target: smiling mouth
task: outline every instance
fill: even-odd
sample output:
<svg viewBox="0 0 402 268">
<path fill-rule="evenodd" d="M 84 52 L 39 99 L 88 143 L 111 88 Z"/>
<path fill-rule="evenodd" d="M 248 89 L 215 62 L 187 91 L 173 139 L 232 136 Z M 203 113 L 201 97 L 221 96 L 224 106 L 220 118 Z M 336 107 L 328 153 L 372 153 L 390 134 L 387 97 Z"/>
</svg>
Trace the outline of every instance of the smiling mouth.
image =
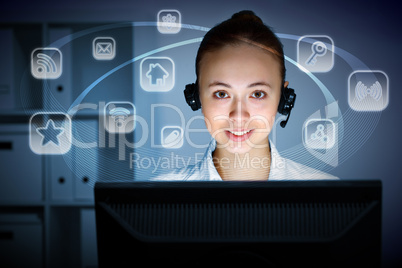
<svg viewBox="0 0 402 268">
<path fill-rule="evenodd" d="M 241 136 L 250 132 L 252 130 L 239 131 L 235 131 L 227 130 L 234 135 L 239 136 Z"/>
<path fill-rule="evenodd" d="M 230 139 L 237 142 L 247 140 L 251 135 L 253 131 L 252 129 L 250 130 L 226 130 L 225 132 L 229 138 Z"/>
</svg>

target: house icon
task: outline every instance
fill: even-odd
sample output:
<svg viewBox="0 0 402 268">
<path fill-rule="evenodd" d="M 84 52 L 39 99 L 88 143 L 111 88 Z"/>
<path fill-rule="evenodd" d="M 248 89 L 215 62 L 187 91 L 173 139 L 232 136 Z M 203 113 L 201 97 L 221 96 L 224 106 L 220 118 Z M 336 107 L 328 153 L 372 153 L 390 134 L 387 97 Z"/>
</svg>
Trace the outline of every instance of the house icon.
<svg viewBox="0 0 402 268">
<path fill-rule="evenodd" d="M 149 69 L 147 73 L 146 72 L 146 76 L 149 80 L 149 84 L 153 86 L 165 86 L 166 80 L 169 76 L 169 73 L 158 63 L 154 64 L 150 63 L 152 64 L 149 64 Z"/>
<path fill-rule="evenodd" d="M 174 62 L 171 58 L 167 57 L 147 57 L 141 61 L 140 66 L 140 84 L 142 88 L 146 91 L 151 92 L 166 92 L 172 90 L 175 84 L 175 66 Z"/>
</svg>

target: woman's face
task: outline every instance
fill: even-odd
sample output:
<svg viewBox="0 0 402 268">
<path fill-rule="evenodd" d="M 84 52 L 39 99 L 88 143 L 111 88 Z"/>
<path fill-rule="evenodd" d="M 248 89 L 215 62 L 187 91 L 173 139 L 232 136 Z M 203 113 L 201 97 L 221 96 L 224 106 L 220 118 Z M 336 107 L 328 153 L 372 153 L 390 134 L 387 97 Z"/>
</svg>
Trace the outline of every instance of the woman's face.
<svg viewBox="0 0 402 268">
<path fill-rule="evenodd" d="M 270 53 L 259 48 L 246 44 L 234 46 L 228 46 L 213 52 L 209 52 L 204 55 L 200 64 L 199 76 L 200 98 L 207 128 L 217 142 L 218 148 L 225 148 L 228 152 L 244 154 L 255 148 L 266 148 L 268 144 L 268 136 L 274 123 L 280 97 L 282 78 L 280 72 L 280 65 L 277 59 Z"/>
</svg>

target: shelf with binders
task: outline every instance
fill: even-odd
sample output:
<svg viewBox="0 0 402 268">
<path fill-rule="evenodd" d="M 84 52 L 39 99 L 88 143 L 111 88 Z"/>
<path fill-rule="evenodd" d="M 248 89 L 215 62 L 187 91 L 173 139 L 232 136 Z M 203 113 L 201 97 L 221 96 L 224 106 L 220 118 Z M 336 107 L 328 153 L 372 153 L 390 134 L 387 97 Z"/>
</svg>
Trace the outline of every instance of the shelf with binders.
<svg viewBox="0 0 402 268">
<path fill-rule="evenodd" d="M 119 26 L 112 24 L 101 23 L 48 23 L 47 28 L 47 46 L 58 48 L 63 56 L 63 71 L 59 78 L 45 81 L 47 86 L 43 89 L 47 97 L 44 107 L 49 111 L 55 110 L 68 112 L 74 116 L 84 116 L 97 117 L 102 113 L 105 106 L 108 102 L 119 101 L 133 101 L 133 64 L 127 64 L 133 57 L 133 30 L 130 24 Z M 99 47 L 103 48 L 100 52 Z"/>
<path fill-rule="evenodd" d="M 52 206 L 49 211 L 48 226 L 46 230 L 46 259 L 47 267 L 97 267 L 97 254 L 96 235 L 95 212 L 93 207 L 89 206 L 84 206 L 76 207 L 72 206 L 54 207 Z"/>
<path fill-rule="evenodd" d="M 123 27 L 109 26 L 104 23 L 25 23 L 0 24 L 0 50 L 4 53 L 0 65 L 0 171 L 0 222 L 4 228 L 0 230 L 0 249 L 7 248 L 0 255 L 0 259 L 7 252 L 9 264 L 27 268 L 31 262 L 37 267 L 97 267 L 94 201 L 93 188 L 95 181 L 115 174 L 120 180 L 123 173 L 132 179 L 132 173 L 127 162 L 131 148 L 125 148 L 126 162 L 118 160 L 119 153 L 118 138 L 114 139 L 104 128 L 104 106 L 111 102 L 133 101 L 134 65 L 128 63 L 133 57 L 133 30 L 129 23 Z M 71 119 L 71 149 L 63 154 L 55 155 L 43 153 L 33 150 L 31 133 L 35 133 L 30 123 L 36 113 L 45 114 L 59 113 L 69 115 Z M 113 58 L 101 59 L 94 56 L 94 45 L 100 37 L 114 38 L 115 54 Z M 40 77 L 40 72 L 47 72 L 53 66 L 52 59 L 61 72 L 59 77 Z M 31 247 L 35 255 L 29 255 L 23 260 L 18 260 L 18 255 L 26 246 Z M 54 48 L 55 53 L 60 50 L 61 65 L 57 66 L 57 58 L 47 53 L 47 48 Z M 127 133 L 126 140 L 132 143 L 133 133 Z M 34 54 L 40 48 L 43 55 Z M 62 127 L 55 119 L 55 127 Z M 110 71 L 117 68 L 115 72 Z"/>
<path fill-rule="evenodd" d="M 3 267 L 43 267 L 44 263 L 44 245 L 43 241 L 44 229 L 44 207 L 40 206 L 20 207 L 15 206 L 9 207 L 0 206 L 0 257 Z"/>
<path fill-rule="evenodd" d="M 43 108 L 42 99 L 42 82 L 31 76 L 30 65 L 31 53 L 35 48 L 43 46 L 43 24 L 38 23 L 22 24 L 16 23 L 14 24 L 0 24 L 0 50 L 2 54 L 0 65 L 0 116 L 8 116 L 12 113 L 19 115 L 24 115 L 26 110 L 35 110 Z"/>
<path fill-rule="evenodd" d="M 2 51 L 2 59 L 0 63 L 0 119 L 12 116 L 30 116 L 37 112 L 60 112 L 77 114 L 94 117 L 99 116 L 100 109 L 109 101 L 133 100 L 133 64 L 122 66 L 133 58 L 133 29 L 130 24 L 117 25 L 101 23 L 28 23 L 0 24 L 0 51 Z M 103 58 L 96 54 L 96 50 L 99 45 L 110 44 L 111 56 Z M 117 67 L 118 71 L 110 72 Z"/>
</svg>

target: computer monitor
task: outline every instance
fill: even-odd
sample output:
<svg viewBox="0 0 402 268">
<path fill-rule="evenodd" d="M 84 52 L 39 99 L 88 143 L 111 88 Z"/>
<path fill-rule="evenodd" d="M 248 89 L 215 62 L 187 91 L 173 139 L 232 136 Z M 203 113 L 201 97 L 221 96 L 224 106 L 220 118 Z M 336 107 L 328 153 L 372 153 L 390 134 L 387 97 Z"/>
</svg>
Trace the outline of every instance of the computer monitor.
<svg viewBox="0 0 402 268">
<path fill-rule="evenodd" d="M 377 180 L 288 181 L 249 182 L 155 182 L 95 183 L 95 201 L 99 267 L 202 267 L 310 267 L 381 267 L 381 216 L 382 188 L 381 181 Z"/>
</svg>

